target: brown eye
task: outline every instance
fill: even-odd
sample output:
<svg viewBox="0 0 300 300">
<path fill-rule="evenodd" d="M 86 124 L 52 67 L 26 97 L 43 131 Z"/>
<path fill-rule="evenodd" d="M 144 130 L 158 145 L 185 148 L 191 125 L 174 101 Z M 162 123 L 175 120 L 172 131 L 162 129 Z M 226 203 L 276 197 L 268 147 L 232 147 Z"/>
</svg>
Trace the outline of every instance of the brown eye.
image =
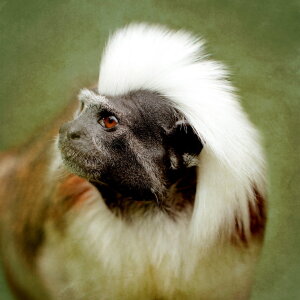
<svg viewBox="0 0 300 300">
<path fill-rule="evenodd" d="M 80 102 L 80 107 L 78 109 L 77 113 L 78 115 L 83 111 L 84 107 L 85 106 L 83 102 Z"/>
<path fill-rule="evenodd" d="M 79 110 L 81 112 L 84 108 L 84 104 L 85 103 L 81 102 Z"/>
<path fill-rule="evenodd" d="M 99 120 L 99 124 L 105 128 L 110 129 L 115 127 L 118 123 L 118 121 L 116 117 L 114 116 L 107 116 L 109 117 L 105 117 Z"/>
</svg>

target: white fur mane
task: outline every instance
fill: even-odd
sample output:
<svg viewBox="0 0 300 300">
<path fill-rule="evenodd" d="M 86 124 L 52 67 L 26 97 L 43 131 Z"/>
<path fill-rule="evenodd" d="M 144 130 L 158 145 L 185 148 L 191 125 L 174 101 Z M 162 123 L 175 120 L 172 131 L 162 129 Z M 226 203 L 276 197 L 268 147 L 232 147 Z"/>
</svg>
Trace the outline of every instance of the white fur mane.
<svg viewBox="0 0 300 300">
<path fill-rule="evenodd" d="M 203 41 L 184 31 L 172 31 L 160 26 L 151 26 L 144 24 L 133 24 L 117 31 L 111 36 L 102 57 L 98 90 L 100 94 L 114 96 L 124 94 L 134 90 L 145 89 L 158 92 L 173 101 L 175 107 L 182 112 L 198 134 L 204 144 L 204 148 L 200 155 L 200 162 L 198 170 L 198 179 L 195 206 L 190 226 L 192 237 L 207 245 L 221 236 L 229 236 L 235 229 L 237 216 L 243 227 L 249 235 L 249 201 L 255 201 L 253 187 L 264 196 L 264 161 L 257 132 L 242 109 L 231 85 L 226 79 L 227 73 L 222 65 L 207 58 L 203 51 Z"/>
</svg>

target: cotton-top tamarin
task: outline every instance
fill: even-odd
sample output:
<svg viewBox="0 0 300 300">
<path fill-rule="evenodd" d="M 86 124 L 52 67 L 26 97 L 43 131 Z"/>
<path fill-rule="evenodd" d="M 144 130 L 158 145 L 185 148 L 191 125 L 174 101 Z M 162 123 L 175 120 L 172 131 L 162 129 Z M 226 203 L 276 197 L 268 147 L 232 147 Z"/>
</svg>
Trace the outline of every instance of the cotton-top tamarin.
<svg viewBox="0 0 300 300">
<path fill-rule="evenodd" d="M 265 216 L 265 192 L 264 161 L 258 134 L 242 109 L 222 65 L 211 60 L 204 54 L 202 41 L 185 31 L 172 31 L 160 26 L 134 24 L 119 30 L 111 36 L 103 53 L 98 86 L 94 89 L 83 89 L 79 94 L 79 106 L 73 120 L 61 125 L 55 145 L 51 145 L 51 138 L 57 134 L 57 127 L 48 130 L 45 135 L 30 143 L 26 149 L 3 155 L 1 166 L 1 252 L 8 280 L 19 299 L 126 300 L 168 299 L 231 300 L 248 299 L 255 265 L 262 244 Z"/>
</svg>

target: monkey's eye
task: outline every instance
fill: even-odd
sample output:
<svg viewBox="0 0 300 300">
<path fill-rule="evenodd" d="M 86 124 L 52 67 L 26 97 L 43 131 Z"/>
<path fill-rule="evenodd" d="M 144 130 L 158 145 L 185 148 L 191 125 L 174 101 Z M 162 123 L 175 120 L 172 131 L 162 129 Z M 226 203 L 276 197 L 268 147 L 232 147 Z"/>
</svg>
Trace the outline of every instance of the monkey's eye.
<svg viewBox="0 0 300 300">
<path fill-rule="evenodd" d="M 85 106 L 83 102 L 81 102 L 80 105 L 79 111 L 81 112 L 84 108 L 84 106 Z"/>
<path fill-rule="evenodd" d="M 113 128 L 118 125 L 118 121 L 116 117 L 112 115 L 110 116 L 104 117 L 99 120 L 98 123 L 103 127 L 109 129 Z"/>
</svg>

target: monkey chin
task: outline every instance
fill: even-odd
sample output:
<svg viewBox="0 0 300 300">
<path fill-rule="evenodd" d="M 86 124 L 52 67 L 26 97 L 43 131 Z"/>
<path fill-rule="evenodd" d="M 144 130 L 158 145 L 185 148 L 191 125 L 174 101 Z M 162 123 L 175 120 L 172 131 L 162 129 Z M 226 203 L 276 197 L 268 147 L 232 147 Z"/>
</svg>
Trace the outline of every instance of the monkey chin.
<svg viewBox="0 0 300 300">
<path fill-rule="evenodd" d="M 101 176 L 100 172 L 95 167 L 91 165 L 87 158 L 83 160 L 81 155 L 81 160 L 79 160 L 77 156 L 73 155 L 66 155 L 64 152 L 60 151 L 61 158 L 63 163 L 63 165 L 69 172 L 78 176 L 91 182 L 103 182 L 100 180 Z"/>
<path fill-rule="evenodd" d="M 59 138 L 58 147 L 61 159 L 64 165 L 68 171 L 72 173 L 89 181 L 98 181 L 101 176 L 99 169 L 100 169 L 96 162 L 94 157 L 87 152 L 80 151 L 77 147 L 66 142 Z"/>
</svg>

